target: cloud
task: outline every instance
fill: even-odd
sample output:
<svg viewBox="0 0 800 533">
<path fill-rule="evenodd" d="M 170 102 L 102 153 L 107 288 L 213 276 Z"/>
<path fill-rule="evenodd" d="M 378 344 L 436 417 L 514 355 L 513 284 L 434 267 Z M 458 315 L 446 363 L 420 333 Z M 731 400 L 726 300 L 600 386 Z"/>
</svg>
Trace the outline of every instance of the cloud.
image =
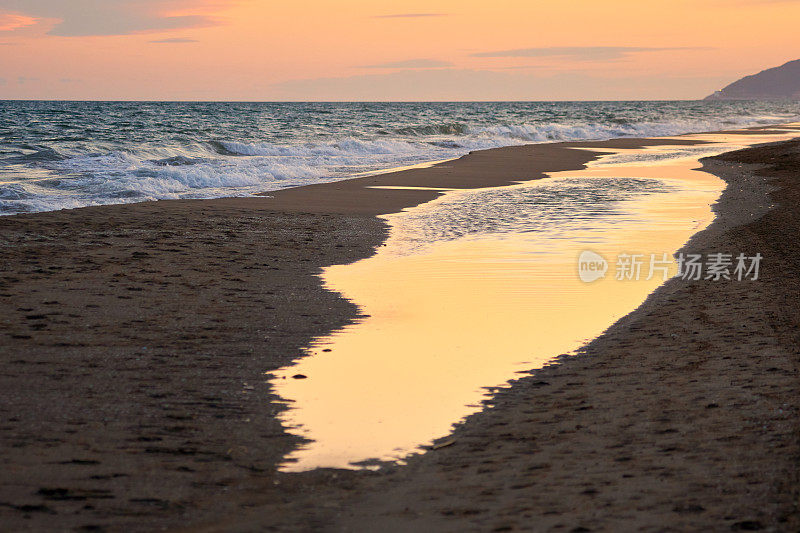
<svg viewBox="0 0 800 533">
<path fill-rule="evenodd" d="M 36 18 L 16 13 L 0 13 L 0 31 L 11 31 L 28 26 L 35 25 L 38 21 Z"/>
<path fill-rule="evenodd" d="M 50 35 L 71 36 L 125 35 L 135 33 L 163 31 L 216 25 L 218 21 L 203 11 L 221 3 L 208 0 L 189 2 L 183 0 L 0 0 L 0 10 L 22 13 L 29 18 L 56 20 L 55 24 L 49 32 Z M 182 8 L 192 14 L 171 14 Z"/>
<path fill-rule="evenodd" d="M 437 17 L 441 17 L 448 16 L 448 14 L 442 13 L 405 13 L 403 14 L 394 14 L 376 15 L 372 17 L 375 18 L 389 19 L 393 18 L 420 18 Z"/>
<path fill-rule="evenodd" d="M 446 68 L 454 65 L 450 62 L 432 59 L 412 59 L 403 61 L 389 62 L 363 66 L 360 68 L 391 69 L 419 69 Z"/>
<path fill-rule="evenodd" d="M 165 38 L 167 39 L 152 40 L 148 42 L 153 43 L 164 44 L 177 43 L 195 43 L 200 42 L 195 39 L 181 38 Z"/>
<path fill-rule="evenodd" d="M 523 57 L 528 58 L 555 57 L 580 61 L 611 61 L 621 59 L 637 53 L 643 53 L 669 51 L 685 51 L 710 50 L 706 47 L 631 47 L 609 46 L 597 46 L 595 47 L 547 47 L 516 49 L 475 53 L 471 54 L 472 57 L 495 58 Z"/>
</svg>

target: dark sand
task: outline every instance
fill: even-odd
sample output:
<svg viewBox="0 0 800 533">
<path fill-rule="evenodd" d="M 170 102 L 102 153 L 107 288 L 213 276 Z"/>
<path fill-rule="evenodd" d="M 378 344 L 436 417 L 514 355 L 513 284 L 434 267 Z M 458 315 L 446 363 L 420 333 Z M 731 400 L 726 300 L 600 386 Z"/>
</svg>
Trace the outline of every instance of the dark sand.
<svg viewBox="0 0 800 533">
<path fill-rule="evenodd" d="M 588 347 L 585 354 L 534 373 L 494 399 L 495 407 L 472 417 L 456 431 L 456 444 L 414 459 L 409 466 L 373 473 L 322 470 L 303 474 L 275 474 L 275 463 L 298 441 L 282 432 L 262 373 L 289 363 L 309 340 L 358 318 L 357 308 L 322 289 L 314 275 L 321 267 L 367 257 L 384 238 L 385 226 L 373 216 L 432 199 L 436 192 L 363 189 L 364 185 L 477 187 L 543 177 L 544 172 L 579 168 L 594 156 L 564 143 L 483 151 L 434 167 L 278 192 L 271 198 L 156 202 L 0 218 L 0 306 L 0 461 L 0 530 L 63 530 L 94 527 L 121 530 L 187 527 L 192 530 L 445 530 L 574 529 L 715 530 L 761 526 L 797 530 L 798 397 L 797 354 L 798 217 L 800 148 L 794 143 L 725 156 L 709 168 L 733 184 L 720 206 L 721 220 L 690 244 L 693 250 L 762 252 L 766 257 L 761 281 L 752 284 L 668 283 L 641 308 Z M 763 211 L 765 180 L 737 163 L 774 163 L 777 209 L 754 221 Z M 664 141 L 629 140 L 580 144 L 593 147 L 661 145 Z M 755 194 L 736 196 L 739 184 L 750 190 L 756 182 Z"/>
</svg>

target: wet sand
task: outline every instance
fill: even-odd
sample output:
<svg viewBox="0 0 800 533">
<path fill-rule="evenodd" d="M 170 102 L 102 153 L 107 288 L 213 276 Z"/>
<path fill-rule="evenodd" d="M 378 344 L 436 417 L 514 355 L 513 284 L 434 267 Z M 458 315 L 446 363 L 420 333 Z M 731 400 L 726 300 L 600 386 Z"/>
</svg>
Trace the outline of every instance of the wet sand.
<svg viewBox="0 0 800 533">
<path fill-rule="evenodd" d="M 665 274 L 649 277 L 646 263 L 640 280 L 617 281 L 614 267 L 605 279 L 585 284 L 576 274 L 576 260 L 587 248 L 613 261 L 621 252 L 672 255 L 715 218 L 711 208 L 725 187 L 725 181 L 697 169 L 699 153 L 730 151 L 742 136 L 702 136 L 726 142 L 725 146 L 661 147 L 617 150 L 594 161 L 584 170 L 551 173 L 547 179 L 470 191 L 450 190 L 437 200 L 385 217 L 390 227 L 390 236 L 374 256 L 352 264 L 327 267 L 321 274 L 327 288 L 358 304 L 366 317 L 358 323 L 313 340 L 305 356 L 270 379 L 276 393 L 292 407 L 280 416 L 289 432 L 311 440 L 286 457 L 282 470 L 297 472 L 319 467 L 342 468 L 400 459 L 449 434 L 454 423 L 479 410 L 488 388 L 503 385 L 520 371 L 544 366 L 557 354 L 574 352 L 640 305 L 665 279 Z"/>
<path fill-rule="evenodd" d="M 767 526 L 795 530 L 797 440 L 796 362 L 798 317 L 791 303 L 796 295 L 797 188 L 789 169 L 778 170 L 777 208 L 753 223 L 750 213 L 763 213 L 765 178 L 740 170 L 738 160 L 761 163 L 777 156 L 788 169 L 798 168 L 797 144 L 727 156 L 712 169 L 733 185 L 720 205 L 721 220 L 690 244 L 693 249 L 757 250 L 769 258 L 759 284 L 668 283 L 639 310 L 589 346 L 585 354 L 535 373 L 496 397 L 492 409 L 473 417 L 457 431 L 454 444 L 413 460 L 408 467 L 372 472 L 320 471 L 292 475 L 275 473 L 276 462 L 298 442 L 282 432 L 262 374 L 289 363 L 309 340 L 358 318 L 355 306 L 322 289 L 314 274 L 322 267 L 369 256 L 385 237 L 385 226 L 375 216 L 435 198 L 437 191 L 365 189 L 370 186 L 480 187 L 542 177 L 545 172 L 581 168 L 594 154 L 568 149 L 576 143 L 501 149 L 477 153 L 439 166 L 278 192 L 267 198 L 159 202 L 0 218 L 3 255 L 0 303 L 6 311 L 0 321 L 0 395 L 3 480 L 0 489 L 0 521 L 9 529 L 66 529 L 95 527 L 122 530 L 188 526 L 213 530 L 316 529 L 346 530 L 473 529 L 617 529 L 627 527 L 689 529 Z M 644 146 L 665 141 L 629 140 L 580 144 L 591 148 Z M 741 185 L 752 194 L 732 195 Z"/>
<path fill-rule="evenodd" d="M 690 242 L 684 250 L 693 254 L 726 250 L 759 250 L 767 259 L 759 282 L 749 283 L 670 282 L 650 297 L 646 304 L 587 347 L 580 355 L 531 374 L 494 398 L 492 408 L 472 418 L 454 434 L 455 444 L 414 460 L 409 467 L 377 479 L 354 500 L 343 499 L 339 515 L 330 518 L 333 530 L 394 530 L 491 531 L 518 530 L 551 531 L 706 531 L 747 530 L 798 531 L 799 410 L 800 316 L 798 309 L 798 259 L 800 142 L 775 147 L 748 150 L 705 161 L 705 168 L 726 180 L 731 186 L 717 208 L 718 222 Z M 775 186 L 770 198 L 779 206 L 765 214 L 764 191 Z M 778 162 L 774 167 L 756 171 L 764 161 Z"/>
</svg>

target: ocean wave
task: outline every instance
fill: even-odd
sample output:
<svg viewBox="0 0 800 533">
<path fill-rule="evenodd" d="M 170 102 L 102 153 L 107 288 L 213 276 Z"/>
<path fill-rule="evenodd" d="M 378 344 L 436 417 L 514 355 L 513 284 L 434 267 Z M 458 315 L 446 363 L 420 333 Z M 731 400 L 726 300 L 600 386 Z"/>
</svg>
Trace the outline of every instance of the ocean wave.
<svg viewBox="0 0 800 533">
<path fill-rule="evenodd" d="M 217 154 L 257 157 L 308 158 L 352 158 L 353 163 L 366 156 L 419 156 L 431 147 L 452 150 L 460 155 L 469 151 L 517 144 L 610 139 L 620 137 L 651 137 L 703 132 L 758 125 L 775 122 L 757 118 L 732 118 L 716 120 L 696 120 L 636 123 L 574 123 L 570 124 L 544 123 L 499 124 L 487 126 L 472 126 L 459 128 L 460 133 L 444 135 L 443 131 L 450 130 L 447 126 L 426 126 L 418 128 L 406 128 L 414 131 L 405 137 L 368 139 L 352 137 L 344 137 L 329 141 L 303 144 L 249 143 L 230 140 L 215 141 Z"/>
<path fill-rule="evenodd" d="M 614 123 L 539 124 L 516 124 L 485 126 L 470 128 L 467 132 L 468 137 L 489 139 L 499 142 L 506 140 L 538 143 L 542 142 L 553 142 L 595 140 L 603 140 L 620 137 L 653 137 L 706 132 L 771 124 L 782 121 L 777 117 L 732 117 L 723 119 L 711 120 L 705 119 L 666 121 L 668 122 Z"/>
<path fill-rule="evenodd" d="M 135 108 L 116 109 L 114 103 L 96 105 L 114 108 L 114 112 L 90 114 L 82 119 L 71 115 L 81 141 L 70 141 L 54 133 L 44 116 L 36 122 L 42 131 L 36 131 L 27 118 L 5 135 L 0 154 L 0 214 L 160 199 L 240 196 L 287 187 L 341 179 L 363 172 L 379 171 L 423 162 L 456 158 L 474 150 L 532 143 L 610 139 L 616 137 L 649 137 L 737 128 L 796 120 L 800 107 L 783 109 L 776 104 L 725 104 L 706 106 L 695 103 L 597 103 L 412 105 L 388 104 L 383 108 L 364 111 L 348 105 L 320 104 L 304 115 L 302 107 L 264 104 L 260 116 L 254 104 L 244 106 L 237 115 L 235 106 L 216 107 L 212 104 L 202 113 L 184 108 L 184 104 L 152 104 L 159 110 L 148 112 Z M 324 118 L 316 107 L 329 105 Z M 13 121 L 13 116 L 0 123 L 0 130 Z"/>
<path fill-rule="evenodd" d="M 401 154 L 415 153 L 419 151 L 420 143 L 411 142 L 403 140 L 385 140 L 381 139 L 373 140 L 345 137 L 332 142 L 318 143 L 307 143 L 295 145 L 283 145 L 271 143 L 247 143 L 231 141 L 220 141 L 218 144 L 231 154 L 247 156 L 278 157 L 288 157 L 353 156 Z"/>
<path fill-rule="evenodd" d="M 403 136 L 417 136 L 440 135 L 462 135 L 469 132 L 469 125 L 462 123 L 444 123 L 446 124 L 432 125 L 410 126 L 397 128 L 392 131 L 396 134 Z"/>
<path fill-rule="evenodd" d="M 12 155 L 4 159 L 5 162 L 10 163 L 32 163 L 54 161 L 59 161 L 67 158 L 52 148 L 40 148 L 30 153 L 16 153 L 20 155 Z"/>
<path fill-rule="evenodd" d="M 199 164 L 207 161 L 206 159 L 198 158 L 192 158 L 184 156 L 174 156 L 161 159 L 153 160 L 153 164 L 161 166 L 183 166 Z"/>
</svg>

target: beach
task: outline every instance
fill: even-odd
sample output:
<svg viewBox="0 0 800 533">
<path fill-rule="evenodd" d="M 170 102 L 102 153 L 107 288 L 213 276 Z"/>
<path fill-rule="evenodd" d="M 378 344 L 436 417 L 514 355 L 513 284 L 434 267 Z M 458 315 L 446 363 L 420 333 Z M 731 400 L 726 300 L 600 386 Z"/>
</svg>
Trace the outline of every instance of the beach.
<svg viewBox="0 0 800 533">
<path fill-rule="evenodd" d="M 300 440 L 283 430 L 278 416 L 283 410 L 263 376 L 295 360 L 312 339 L 362 319 L 359 307 L 324 289 L 317 275 L 321 268 L 370 257 L 387 237 L 387 222 L 375 217 L 432 201 L 445 189 L 499 187 L 585 166 L 604 150 L 700 144 L 697 140 L 674 138 L 543 144 L 485 150 L 432 166 L 265 193 L 266 197 L 207 200 L 172 200 L 0 217 L 3 256 L 0 301 L 6 311 L 0 324 L 3 474 L 0 515 L 8 528 L 36 530 L 57 522 L 60 529 L 310 530 L 612 530 L 797 529 L 797 365 L 796 260 L 798 144 L 790 142 L 745 150 L 704 161 L 704 169 L 728 183 L 712 225 L 689 242 L 686 252 L 757 251 L 767 256 L 759 282 L 714 284 L 674 280 L 661 287 L 639 308 L 574 355 L 525 375 L 490 399 L 491 406 L 460 424 L 448 445 L 376 472 L 326 469 L 290 474 L 276 471 L 281 460 Z M 787 132 L 761 128 L 760 135 Z"/>
</svg>

